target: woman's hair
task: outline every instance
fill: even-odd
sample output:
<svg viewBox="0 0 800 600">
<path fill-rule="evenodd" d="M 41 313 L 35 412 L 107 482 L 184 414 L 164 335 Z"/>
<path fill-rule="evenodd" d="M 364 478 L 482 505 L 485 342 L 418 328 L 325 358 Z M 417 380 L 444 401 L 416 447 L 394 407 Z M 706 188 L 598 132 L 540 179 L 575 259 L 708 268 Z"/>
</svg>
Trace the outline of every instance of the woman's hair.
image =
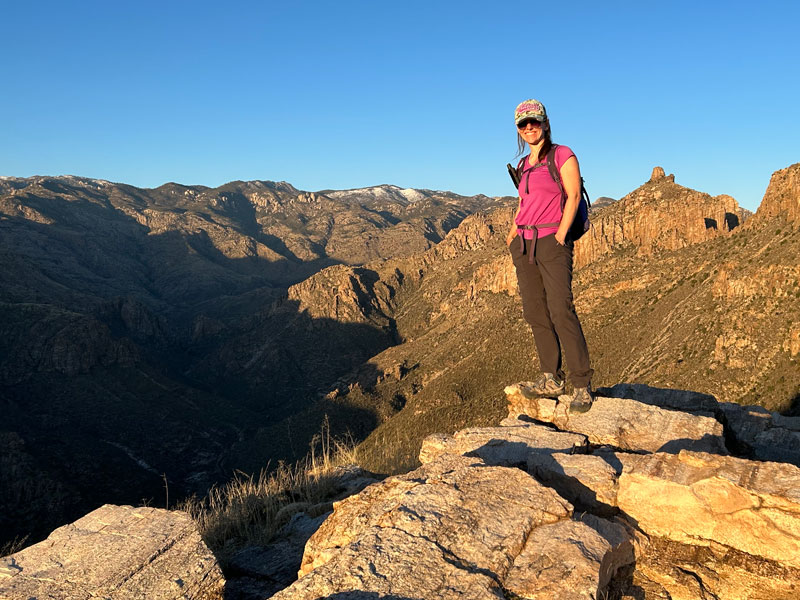
<svg viewBox="0 0 800 600">
<path fill-rule="evenodd" d="M 544 142 L 540 150 L 537 160 L 539 162 L 543 160 L 552 147 L 551 130 L 549 120 L 548 120 L 543 123 Z M 521 137 L 517 132 L 518 148 L 517 156 L 522 156 L 529 146 Z"/>
</svg>

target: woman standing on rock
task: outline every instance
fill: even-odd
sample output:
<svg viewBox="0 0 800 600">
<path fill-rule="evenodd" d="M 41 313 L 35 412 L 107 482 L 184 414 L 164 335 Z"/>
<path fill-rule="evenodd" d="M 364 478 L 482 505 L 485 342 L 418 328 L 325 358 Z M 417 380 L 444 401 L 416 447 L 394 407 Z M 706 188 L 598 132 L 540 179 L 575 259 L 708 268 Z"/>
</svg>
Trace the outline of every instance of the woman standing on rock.
<svg viewBox="0 0 800 600">
<path fill-rule="evenodd" d="M 574 305 L 572 292 L 573 242 L 568 233 L 577 212 L 581 193 L 581 177 L 577 159 L 569 147 L 552 143 L 550 124 L 544 107 L 539 101 L 531 99 L 518 104 L 515 114 L 520 155 L 528 145 L 531 153 L 523 157 L 517 170 L 520 175 L 519 192 L 520 203 L 506 241 L 509 247 L 517 275 L 525 319 L 533 331 L 542 373 L 534 385 L 534 392 L 542 396 L 557 397 L 565 391 L 561 349 L 562 344 L 574 391 L 570 404 L 570 412 L 587 412 L 592 405 L 591 380 L 593 372 L 590 366 L 588 349 Z M 549 171 L 548 163 L 553 160 L 560 176 L 566 198 L 562 212 L 562 190 Z"/>
</svg>

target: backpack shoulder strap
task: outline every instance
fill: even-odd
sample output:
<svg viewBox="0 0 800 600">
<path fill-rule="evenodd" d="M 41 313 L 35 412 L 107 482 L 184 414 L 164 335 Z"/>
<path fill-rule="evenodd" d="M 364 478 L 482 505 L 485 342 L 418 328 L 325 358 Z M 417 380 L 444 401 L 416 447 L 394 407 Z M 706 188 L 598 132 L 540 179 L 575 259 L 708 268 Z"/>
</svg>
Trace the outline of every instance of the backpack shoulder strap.
<svg viewBox="0 0 800 600">
<path fill-rule="evenodd" d="M 553 144 L 546 156 L 546 161 L 551 178 L 558 184 L 560 188 L 562 187 L 560 174 L 557 167 L 556 162 L 555 156 L 558 145 Z"/>
<path fill-rule="evenodd" d="M 529 155 L 524 155 L 519 161 L 516 169 L 517 173 L 521 176 L 525 166 L 525 164 L 529 157 Z"/>
<path fill-rule="evenodd" d="M 566 201 L 566 194 L 556 162 L 555 156 L 558 145 L 553 144 L 547 154 L 546 159 L 548 170 L 553 180 L 558 186 L 561 192 L 561 199 L 562 212 Z"/>
</svg>

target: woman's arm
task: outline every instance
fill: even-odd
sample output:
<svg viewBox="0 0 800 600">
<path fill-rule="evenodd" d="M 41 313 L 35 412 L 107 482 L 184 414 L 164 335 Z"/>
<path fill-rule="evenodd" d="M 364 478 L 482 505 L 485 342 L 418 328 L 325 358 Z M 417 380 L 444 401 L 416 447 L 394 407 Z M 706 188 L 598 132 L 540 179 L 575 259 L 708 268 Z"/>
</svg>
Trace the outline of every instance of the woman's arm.
<svg viewBox="0 0 800 600">
<path fill-rule="evenodd" d="M 581 177 L 578 162 L 574 154 L 561 166 L 560 173 L 563 186 L 567 196 L 560 225 L 555 235 L 555 239 L 560 245 L 564 245 L 567 234 L 573 222 L 578 209 L 581 192 Z"/>
</svg>

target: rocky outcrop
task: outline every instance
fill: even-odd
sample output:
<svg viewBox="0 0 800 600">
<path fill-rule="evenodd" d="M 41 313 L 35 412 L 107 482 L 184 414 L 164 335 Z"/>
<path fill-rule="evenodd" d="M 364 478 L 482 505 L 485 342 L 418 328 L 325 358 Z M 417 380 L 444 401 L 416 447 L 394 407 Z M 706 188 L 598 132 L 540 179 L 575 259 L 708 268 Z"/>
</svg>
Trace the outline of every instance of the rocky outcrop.
<svg viewBox="0 0 800 600">
<path fill-rule="evenodd" d="M 0 598 L 46 598 L 54 600 L 73 600 L 106 597 L 122 600 L 138 598 L 221 600 L 224 581 L 216 560 L 201 539 L 191 518 L 185 513 L 148 508 L 105 505 L 72 524 L 57 529 L 46 540 L 0 560 Z"/>
<path fill-rule="evenodd" d="M 732 197 L 724 195 L 714 197 L 674 183 L 674 175 L 666 176 L 662 167 L 656 167 L 648 182 L 592 217 L 592 229 L 575 244 L 575 267 L 579 268 L 619 249 L 633 247 L 639 255 L 651 255 L 658 251 L 675 250 L 729 233 L 744 222 L 750 213 L 740 207 Z"/>
<path fill-rule="evenodd" d="M 666 390 L 660 395 L 644 386 L 615 386 L 610 393 L 635 392 L 649 401 L 599 397 L 586 415 L 566 415 L 555 402 L 534 402 L 524 383 L 508 386 L 509 416 L 497 427 L 476 428 L 426 438 L 420 458 L 424 466 L 403 476 L 389 478 L 340 503 L 307 544 L 298 581 L 274 597 L 282 600 L 326 597 L 465 598 L 640 599 L 673 598 L 790 599 L 800 590 L 800 469 L 791 464 L 753 461 L 728 455 L 723 441 L 720 406 L 708 395 Z M 683 449 L 703 441 L 716 454 Z"/>
<path fill-rule="evenodd" d="M 296 303 L 297 312 L 304 312 L 316 319 L 325 318 L 334 320 L 340 323 L 355 323 L 378 322 L 382 325 L 386 325 L 393 308 L 393 298 L 401 280 L 395 272 L 386 273 L 383 277 L 378 273 L 369 269 L 337 265 L 325 269 L 306 280 L 290 287 L 288 291 L 288 301 Z"/>
<path fill-rule="evenodd" d="M 316 598 L 356 591 L 384 594 L 405 598 L 499 598 L 508 574 L 516 589 L 523 590 L 535 586 L 545 570 L 525 568 L 537 560 L 538 545 L 525 552 L 532 532 L 544 525 L 569 522 L 572 511 L 570 504 L 522 470 L 488 465 L 479 459 L 446 454 L 406 475 L 393 477 L 335 505 L 334 513 L 313 536 L 306 547 L 300 581 L 273 598 Z M 613 554 L 622 541 L 607 531 L 608 540 L 605 545 L 599 540 L 593 560 L 609 563 L 606 555 Z"/>
<path fill-rule="evenodd" d="M 431 436 L 423 444 L 419 469 L 369 485 L 362 472 L 354 469 L 353 495 L 333 504 L 333 513 L 315 518 L 299 512 L 282 531 L 285 537 L 265 547 L 243 549 L 229 561 L 231 579 L 224 589 L 225 598 L 249 600 L 269 596 L 279 600 L 324 598 L 485 599 L 619 600 L 708 599 L 791 600 L 800 593 L 800 468 L 785 462 L 756 461 L 728 454 L 719 430 L 725 420 L 725 439 L 732 452 L 744 447 L 736 437 L 795 425 L 794 419 L 743 408 L 738 412 L 706 395 L 624 383 L 605 390 L 609 395 L 637 395 L 640 399 L 599 397 L 585 415 L 566 415 L 555 401 L 533 400 L 525 382 L 506 387 L 509 415 L 499 425 Z M 105 506 L 70 526 L 55 531 L 48 540 L 4 559 L 0 571 L 0 593 L 13 597 L 85 598 L 108 595 L 115 598 L 221 598 L 221 577 L 214 560 L 183 513 Z M 704 440 L 716 454 L 684 449 Z M 300 578 L 283 590 L 295 565 Z M 301 560 L 297 548 L 307 539 Z"/>
<path fill-rule="evenodd" d="M 800 162 L 773 173 L 763 199 L 756 212 L 753 226 L 776 217 L 782 217 L 795 229 L 800 227 Z"/>
<path fill-rule="evenodd" d="M 653 182 L 666 177 L 664 169 L 659 166 L 653 168 L 649 182 Z"/>
</svg>

